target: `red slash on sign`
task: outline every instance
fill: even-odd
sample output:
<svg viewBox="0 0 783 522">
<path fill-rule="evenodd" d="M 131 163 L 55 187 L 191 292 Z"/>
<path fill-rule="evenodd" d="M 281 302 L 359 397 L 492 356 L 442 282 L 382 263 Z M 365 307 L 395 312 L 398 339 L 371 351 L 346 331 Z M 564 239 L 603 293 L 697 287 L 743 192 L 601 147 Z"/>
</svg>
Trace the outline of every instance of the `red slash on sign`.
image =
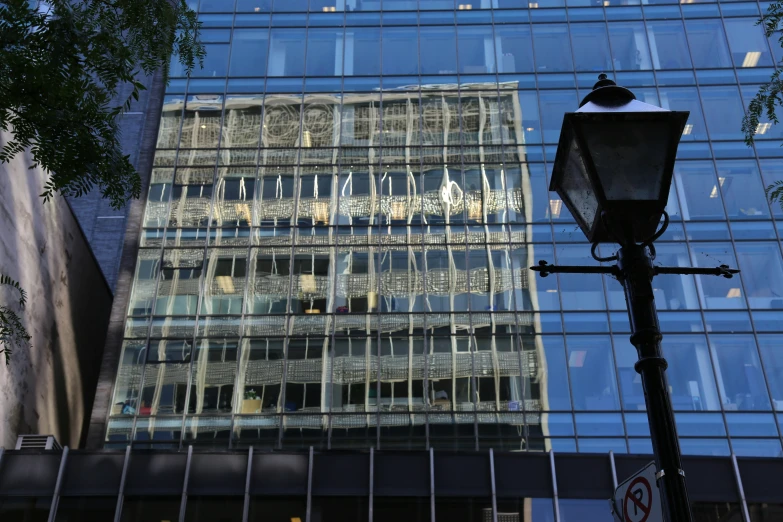
<svg viewBox="0 0 783 522">
<path fill-rule="evenodd" d="M 623 515 L 625 522 L 646 522 L 650 514 L 652 507 L 652 491 L 649 481 L 644 477 L 638 477 L 631 482 L 627 490 L 623 502 Z"/>
</svg>

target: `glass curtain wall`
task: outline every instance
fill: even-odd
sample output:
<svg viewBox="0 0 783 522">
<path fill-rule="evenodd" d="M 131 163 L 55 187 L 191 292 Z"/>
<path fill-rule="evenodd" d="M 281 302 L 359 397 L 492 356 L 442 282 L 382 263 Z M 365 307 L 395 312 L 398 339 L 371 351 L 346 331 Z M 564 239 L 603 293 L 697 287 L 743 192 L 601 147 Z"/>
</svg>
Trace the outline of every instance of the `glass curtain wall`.
<svg viewBox="0 0 783 522">
<path fill-rule="evenodd" d="M 779 164 L 781 128 L 762 121 L 754 148 L 745 147 L 739 128 L 744 108 L 781 53 L 754 23 L 766 2 L 709 3 L 478 0 L 467 4 L 441 0 L 201 0 L 198 8 L 208 55 L 204 67 L 187 79 L 175 64 L 165 99 L 106 441 L 107 446 L 178 447 L 183 444 L 272 447 L 487 448 L 597 452 L 651 452 L 644 402 L 619 283 L 599 275 L 535 277 L 527 268 L 541 259 L 564 264 L 594 264 L 584 239 L 560 199 L 546 191 L 564 112 L 574 111 L 601 71 L 633 90 L 641 101 L 691 113 L 683 135 L 668 207 L 673 222 L 659 242 L 657 263 L 681 266 L 739 265 L 739 278 L 659 276 L 655 282 L 674 406 L 685 453 L 780 456 L 783 407 L 783 262 L 780 245 L 780 209 L 767 205 L 763 186 L 783 177 Z"/>
</svg>

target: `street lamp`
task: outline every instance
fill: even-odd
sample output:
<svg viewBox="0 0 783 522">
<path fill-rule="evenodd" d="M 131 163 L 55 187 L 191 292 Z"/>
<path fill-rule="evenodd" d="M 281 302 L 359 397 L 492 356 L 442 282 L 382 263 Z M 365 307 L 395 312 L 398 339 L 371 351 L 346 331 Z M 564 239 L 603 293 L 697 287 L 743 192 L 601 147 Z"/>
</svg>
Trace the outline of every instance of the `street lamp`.
<svg viewBox="0 0 783 522">
<path fill-rule="evenodd" d="M 558 193 L 591 243 L 593 257 L 600 262 L 617 261 L 613 266 L 555 266 L 543 261 L 531 269 L 545 277 L 553 273 L 603 273 L 615 276 L 623 286 L 631 325 L 631 343 L 636 347 L 639 359 L 634 368 L 641 375 L 664 512 L 669 522 L 691 522 L 692 518 L 665 371 L 667 364 L 661 353 L 661 336 L 651 280 L 657 274 L 685 274 L 716 275 L 730 278 L 738 271 L 723 265 L 712 269 L 654 266 L 655 249 L 653 243 L 665 231 L 669 221 L 665 208 L 671 183 L 677 147 L 689 113 L 665 110 L 636 100 L 632 92 L 615 84 L 602 73 L 592 91 L 585 97 L 577 111 L 565 114 L 549 190 Z M 613 256 L 601 258 L 595 253 L 599 243 L 620 244 L 618 252 Z M 661 217 L 665 221 L 658 230 Z"/>
</svg>

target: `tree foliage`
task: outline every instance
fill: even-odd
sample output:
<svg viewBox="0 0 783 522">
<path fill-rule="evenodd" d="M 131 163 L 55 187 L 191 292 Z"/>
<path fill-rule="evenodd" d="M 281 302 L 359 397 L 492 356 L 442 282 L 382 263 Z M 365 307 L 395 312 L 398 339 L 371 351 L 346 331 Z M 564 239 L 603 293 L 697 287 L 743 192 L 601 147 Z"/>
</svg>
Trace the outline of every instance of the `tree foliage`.
<svg viewBox="0 0 783 522">
<path fill-rule="evenodd" d="M 20 318 L 14 310 L 4 305 L 0 305 L 0 348 L 0 354 L 4 354 L 6 365 L 9 365 L 12 351 L 19 346 L 27 346 L 31 338 L 24 326 Z M 23 310 L 26 304 L 27 297 L 26 293 L 16 281 L 5 275 L 0 274 L 0 286 L 4 285 L 10 287 L 19 294 L 17 302 L 19 308 Z"/>
<path fill-rule="evenodd" d="M 783 79 L 781 75 L 783 69 L 779 68 L 771 75 L 770 81 L 762 85 L 756 95 L 751 101 L 742 122 L 742 128 L 745 138 L 745 142 L 749 146 L 753 143 L 755 135 L 759 128 L 761 118 L 765 118 L 770 124 L 778 124 L 779 120 L 776 112 L 777 106 L 783 106 Z M 779 43 L 783 48 L 783 1 L 778 1 L 769 5 L 767 11 L 759 20 L 756 25 L 762 25 L 766 36 L 770 38 L 777 34 Z M 783 209 L 783 188 L 780 181 L 767 187 L 766 192 L 771 202 L 778 201 Z"/>
<path fill-rule="evenodd" d="M 167 74 L 172 52 L 189 71 L 202 62 L 205 51 L 198 35 L 199 23 L 195 14 L 183 0 L 1 0 L 0 5 L 0 129 L 10 132 L 11 139 L 0 150 L 0 162 L 7 162 L 29 148 L 34 164 L 49 173 L 42 196 L 46 201 L 56 193 L 76 197 L 96 188 L 118 209 L 131 197 L 140 197 L 141 179 L 120 147 L 118 118 L 136 100 L 144 87 L 137 78 L 162 70 Z M 126 99 L 117 100 L 119 89 L 126 85 L 132 86 Z"/>
<path fill-rule="evenodd" d="M 9 137 L 0 151 L 0 163 L 4 163 L 29 150 L 34 168 L 41 167 L 47 174 L 42 196 L 45 202 L 58 193 L 67 196 L 80 196 L 95 188 L 117 209 L 130 199 L 140 197 L 141 180 L 121 146 L 118 119 L 137 100 L 144 87 L 139 78 L 162 70 L 166 78 L 172 53 L 189 71 L 203 64 L 204 48 L 199 39 L 199 24 L 196 14 L 181 0 L 0 0 L 0 128 Z M 0 304 L 0 351 L 8 364 L 13 347 L 29 344 L 30 337 L 19 316 L 12 308 Z M 6 276 L 0 276 L 0 284 L 12 287 L 19 294 L 18 307 L 25 308 L 26 294 L 17 282 Z"/>
</svg>

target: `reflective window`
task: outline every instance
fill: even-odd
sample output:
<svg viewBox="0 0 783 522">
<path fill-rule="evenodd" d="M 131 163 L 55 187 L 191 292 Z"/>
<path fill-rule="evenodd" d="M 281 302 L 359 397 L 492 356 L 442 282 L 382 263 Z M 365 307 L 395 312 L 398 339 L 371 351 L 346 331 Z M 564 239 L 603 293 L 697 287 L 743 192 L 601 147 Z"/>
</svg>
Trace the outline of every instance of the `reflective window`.
<svg viewBox="0 0 783 522">
<path fill-rule="evenodd" d="M 686 20 L 685 24 L 687 31 L 689 44 L 694 66 L 698 68 L 713 68 L 732 67 L 732 62 L 720 20 L 700 20 Z"/>
<path fill-rule="evenodd" d="M 769 209 L 757 165 L 755 161 L 717 161 L 719 183 L 728 214 L 730 219 L 769 219 Z"/>
<path fill-rule="evenodd" d="M 647 23 L 647 31 L 649 39 L 653 65 L 654 69 L 684 69 L 693 67 L 688 52 L 688 44 L 682 22 L 678 21 L 655 21 Z"/>
<path fill-rule="evenodd" d="M 552 499 L 542 498 L 505 498 L 499 497 L 497 500 L 497 514 L 498 520 L 506 520 L 511 515 L 516 519 L 534 522 L 554 522 L 553 502 Z"/>
<path fill-rule="evenodd" d="M 718 387 L 722 398 L 724 409 L 728 411 L 759 410 L 770 410 L 771 406 L 754 339 L 749 335 L 711 335 L 710 344 L 713 354 L 713 360 L 718 381 Z"/>
<path fill-rule="evenodd" d="M 726 140 L 730 139 L 739 140 L 743 139 L 743 135 L 736 122 L 741 122 L 744 115 L 744 109 L 738 89 L 734 87 L 701 87 L 700 92 L 709 133 L 712 140 Z"/>
<path fill-rule="evenodd" d="M 267 68 L 267 54 L 269 43 L 269 34 L 267 29 L 236 29 L 233 35 L 231 53 L 231 61 L 229 67 L 229 76 L 264 76 Z"/>
<path fill-rule="evenodd" d="M 349 27 L 345 29 L 345 46 L 344 73 L 346 76 L 353 75 L 380 75 L 380 33 L 377 29 L 371 28 L 355 28 Z"/>
<path fill-rule="evenodd" d="M 753 18 L 728 18 L 724 20 L 730 50 L 736 67 L 761 67 L 773 65 L 773 60 L 762 28 L 756 24 L 757 20 Z"/>
<path fill-rule="evenodd" d="M 268 76 L 301 76 L 304 72 L 304 61 L 306 40 L 305 29 L 272 29 L 269 54 Z"/>
<path fill-rule="evenodd" d="M 541 106 L 542 124 L 544 143 L 557 143 L 559 139 L 564 113 L 575 111 L 578 107 L 578 103 L 577 96 L 575 91 L 539 91 L 539 98 Z"/>
<path fill-rule="evenodd" d="M 643 22 L 610 22 L 608 26 L 609 30 L 609 37 L 613 55 L 613 63 L 615 70 L 621 71 L 630 70 L 647 70 L 652 69 L 652 64 L 649 47 Z"/>
<path fill-rule="evenodd" d="M 573 391 L 574 406 L 576 410 L 619 410 L 619 400 L 611 342 L 609 336 L 568 336 L 567 340 L 568 356 L 568 365 Z"/>
<path fill-rule="evenodd" d="M 456 40 L 455 29 L 448 27 L 421 26 L 419 30 L 421 65 L 421 74 L 457 74 Z M 398 57 L 409 61 L 409 57 L 401 53 L 399 49 L 394 49 L 390 52 L 400 53 Z M 384 56 L 386 53 L 386 43 L 384 37 Z"/>
<path fill-rule="evenodd" d="M 773 401 L 773 405 L 777 411 L 783 411 L 783 336 L 777 335 L 759 335 L 758 338 L 760 352 Z"/>
<path fill-rule="evenodd" d="M 530 72 L 535 71 L 533 56 L 531 30 L 529 25 L 495 25 L 495 46 L 497 69 L 499 73 Z"/>
<path fill-rule="evenodd" d="M 462 26 L 458 28 L 458 42 L 459 72 L 465 74 L 477 74 L 495 73 L 495 52 L 493 32 L 491 26 Z"/>
<path fill-rule="evenodd" d="M 783 308 L 783 264 L 781 260 L 780 248 L 778 242 L 760 243 L 737 242 L 736 246 L 742 280 L 744 284 L 748 303 L 751 308 L 763 309 L 770 308 Z"/>
<path fill-rule="evenodd" d="M 660 106 L 671 111 L 687 111 L 690 113 L 681 138 L 682 141 L 707 140 L 706 126 L 696 88 L 660 88 Z"/>
<path fill-rule="evenodd" d="M 533 33 L 535 52 L 536 66 L 536 70 L 541 73 L 548 72 L 557 72 L 573 70 L 573 64 L 571 56 L 571 49 L 567 26 L 558 24 L 542 24 L 533 26 Z"/>
<path fill-rule="evenodd" d="M 580 23 L 576 24 L 571 24 L 571 37 L 574 53 L 574 62 L 578 71 L 593 71 L 597 73 L 611 70 L 612 66 L 607 33 L 606 24 L 602 23 Z"/>
<path fill-rule="evenodd" d="M 728 309 L 745 308 L 744 294 L 740 280 L 736 276 L 730 279 L 708 275 L 697 275 L 697 287 L 701 295 L 702 306 L 709 309 Z M 691 255 L 695 266 L 704 267 L 714 267 L 720 265 L 737 266 L 737 264 L 731 244 L 725 243 L 691 243 Z"/>
<path fill-rule="evenodd" d="M 0 496 L 0 513 L 4 521 L 7 520 L 25 522 L 47 522 L 49 515 L 51 502 L 51 498 L 45 497 L 8 497 Z"/>
<path fill-rule="evenodd" d="M 674 184 L 680 197 L 680 205 L 683 219 L 688 220 L 715 219 L 724 219 L 724 212 L 719 185 L 712 162 L 690 162 L 680 161 L 675 164 Z"/>
<path fill-rule="evenodd" d="M 383 39 L 382 74 L 390 75 L 418 74 L 419 70 L 418 58 L 419 54 L 418 41 L 418 37 L 416 28 L 404 27 L 387 27 L 382 30 Z M 454 69 L 456 69 L 456 63 L 454 63 Z M 353 47 L 356 48 L 356 42 Z"/>
<path fill-rule="evenodd" d="M 336 31 L 333 29 L 317 29 L 309 28 L 307 38 L 307 50 L 306 73 L 309 76 L 330 76 L 334 75 L 338 76 L 342 74 L 343 60 L 343 33 L 342 29 Z"/>
</svg>

